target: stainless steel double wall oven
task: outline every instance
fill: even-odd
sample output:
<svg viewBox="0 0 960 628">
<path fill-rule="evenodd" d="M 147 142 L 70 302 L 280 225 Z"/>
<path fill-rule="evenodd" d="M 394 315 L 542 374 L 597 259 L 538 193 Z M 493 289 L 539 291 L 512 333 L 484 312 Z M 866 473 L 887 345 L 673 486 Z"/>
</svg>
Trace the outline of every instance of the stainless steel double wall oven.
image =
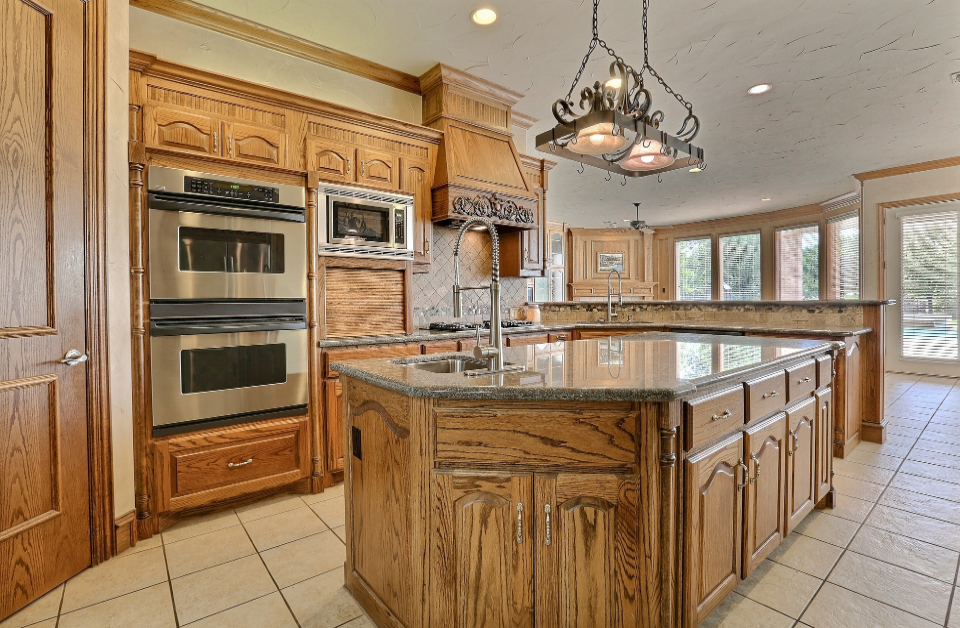
<svg viewBox="0 0 960 628">
<path fill-rule="evenodd" d="M 172 433 L 271 417 L 301 414 L 306 411 L 308 395 L 308 366 L 305 188 L 151 165 L 148 174 L 150 334 L 153 425 L 155 433 Z"/>
</svg>

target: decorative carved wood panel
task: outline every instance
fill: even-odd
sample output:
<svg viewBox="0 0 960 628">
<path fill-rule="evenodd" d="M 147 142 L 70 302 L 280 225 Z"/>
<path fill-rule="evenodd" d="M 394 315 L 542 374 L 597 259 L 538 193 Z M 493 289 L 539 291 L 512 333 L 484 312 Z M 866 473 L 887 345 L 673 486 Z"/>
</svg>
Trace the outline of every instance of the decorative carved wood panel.
<svg viewBox="0 0 960 628">
<path fill-rule="evenodd" d="M 786 415 L 781 414 L 776 418 L 746 431 L 744 445 L 745 461 L 750 471 L 750 479 L 745 490 L 744 513 L 744 544 L 742 577 L 746 578 L 782 541 L 785 536 L 784 525 L 784 511 L 786 499 Z"/>
<path fill-rule="evenodd" d="M 789 534 L 814 507 L 816 502 L 815 436 L 816 432 L 816 399 L 811 396 L 806 402 L 788 411 L 787 463 L 788 467 L 786 501 L 786 525 L 785 534 Z"/>
</svg>

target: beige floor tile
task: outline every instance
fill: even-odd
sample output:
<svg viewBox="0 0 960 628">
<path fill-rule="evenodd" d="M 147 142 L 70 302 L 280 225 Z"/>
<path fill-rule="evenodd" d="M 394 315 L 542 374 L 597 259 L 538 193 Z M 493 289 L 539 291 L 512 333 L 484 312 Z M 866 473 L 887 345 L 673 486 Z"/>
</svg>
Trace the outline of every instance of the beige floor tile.
<svg viewBox="0 0 960 628">
<path fill-rule="evenodd" d="M 736 592 L 750 599 L 791 617 L 797 620 L 822 583 L 821 579 L 772 561 L 764 561 L 737 587 Z"/>
<path fill-rule="evenodd" d="M 363 615 L 360 607 L 351 595 L 343 586 L 343 570 L 337 569 L 281 590 L 285 598 L 302 628 L 333 628 Z"/>
<path fill-rule="evenodd" d="M 951 468 L 955 474 L 960 475 L 960 460 L 960 455 L 925 450 L 914 448 L 908 457 L 908 461 L 914 461 Z"/>
<path fill-rule="evenodd" d="M 859 446 L 844 459 L 861 464 L 878 467 L 895 471 L 902 462 L 902 458 L 884 455 L 876 452 L 866 450 Z"/>
<path fill-rule="evenodd" d="M 172 580 L 172 584 L 178 619 L 181 624 L 187 624 L 263 596 L 277 590 L 275 585 L 259 556 L 254 555 L 188 575 Z"/>
<path fill-rule="evenodd" d="M 915 439 L 919 437 L 924 432 L 922 428 L 909 427 L 898 423 L 893 424 L 888 426 L 888 437 L 893 436 L 900 436 Z"/>
<path fill-rule="evenodd" d="M 934 434 L 921 436 L 918 440 L 914 447 L 914 451 L 928 451 L 939 452 L 954 455 L 960 455 L 960 444 L 950 443 L 936 438 Z"/>
<path fill-rule="evenodd" d="M 930 423 L 924 431 L 928 435 L 932 433 L 955 437 L 960 437 L 960 425 L 953 423 Z"/>
<path fill-rule="evenodd" d="M 907 459 L 901 467 L 900 473 L 914 475 L 925 478 L 956 484 L 960 484 L 960 471 L 953 468 L 920 462 Z"/>
<path fill-rule="evenodd" d="M 168 582 L 164 582 L 144 589 L 63 615 L 59 619 L 59 628 L 128 628 L 134 626 L 138 628 L 176 628 L 177 625 Z"/>
<path fill-rule="evenodd" d="M 950 501 L 897 488 L 888 488 L 878 503 L 899 509 L 960 525 L 960 503 Z"/>
<path fill-rule="evenodd" d="M 950 628 L 955 628 L 960 627 L 960 589 L 955 587 L 953 597 L 953 601 L 947 626 Z"/>
<path fill-rule="evenodd" d="M 814 511 L 803 520 L 796 528 L 796 532 L 831 544 L 840 547 L 845 547 L 853 537 L 859 527 L 858 523 L 830 515 L 822 511 Z"/>
<path fill-rule="evenodd" d="M 918 429 L 922 431 L 930 421 L 926 417 L 922 418 L 888 417 L 888 425 L 895 425 L 899 427 L 904 427 L 912 429 Z"/>
<path fill-rule="evenodd" d="M 848 552 L 843 555 L 831 574 L 828 581 L 876 600 L 891 604 L 901 609 L 942 625 L 945 621 L 950 597 L 951 586 L 937 580 L 852 552 Z"/>
<path fill-rule="evenodd" d="M 345 526 L 339 526 L 333 529 L 333 531 L 343 543 L 346 543 L 346 539 Z"/>
<path fill-rule="evenodd" d="M 894 564 L 948 583 L 952 586 L 960 556 L 957 552 L 885 530 L 869 526 L 863 526 L 850 544 L 848 549 L 875 559 Z"/>
<path fill-rule="evenodd" d="M 367 616 L 363 615 L 343 625 L 341 628 L 376 628 L 376 627 L 372 620 Z"/>
<path fill-rule="evenodd" d="M 960 485 L 953 484 L 908 474 L 897 474 L 891 482 L 889 486 L 932 496 L 951 501 L 960 503 Z"/>
<path fill-rule="evenodd" d="M 296 508 L 303 507 L 303 502 L 299 494 L 288 494 L 260 501 L 236 509 L 237 515 L 242 522 L 245 523 L 268 517 L 273 515 L 282 513 Z"/>
<path fill-rule="evenodd" d="M 254 554 L 257 552 L 242 525 L 230 527 L 165 545 L 166 558 L 170 577 L 175 578 Z"/>
<path fill-rule="evenodd" d="M 865 519 L 874 505 L 873 502 L 860 499 L 851 496 L 838 494 L 836 498 L 837 504 L 834 508 L 824 508 L 822 512 L 852 521 L 861 522 Z"/>
<path fill-rule="evenodd" d="M 162 538 L 160 534 L 157 534 L 148 539 L 139 540 L 136 545 L 136 546 L 129 548 L 120 555 L 125 556 L 131 555 L 137 553 L 162 546 Z"/>
<path fill-rule="evenodd" d="M 286 543 L 325 531 L 327 528 L 319 518 L 308 507 L 302 507 L 269 517 L 243 524 L 258 551 L 263 551 Z"/>
<path fill-rule="evenodd" d="M 828 582 L 824 585 L 802 617 L 803 623 L 813 628 L 935 628 L 939 625 Z"/>
<path fill-rule="evenodd" d="M 903 458 L 908 454 L 913 445 L 911 444 L 904 445 L 894 444 L 889 442 L 882 444 L 862 442 L 856 449 L 865 449 L 863 450 L 874 452 L 893 457 Z"/>
<path fill-rule="evenodd" d="M 875 502 L 882 493 L 885 486 L 840 475 L 835 475 L 833 479 L 834 488 L 842 495 L 845 495 L 868 501 Z"/>
<path fill-rule="evenodd" d="M 338 527 L 345 524 L 345 498 L 341 497 L 312 504 L 311 507 L 316 513 L 330 528 Z"/>
<path fill-rule="evenodd" d="M 344 495 L 344 484 L 340 483 L 326 489 L 322 493 L 305 495 L 301 495 L 302 500 L 309 505 L 315 503 L 323 501 L 327 501 Z"/>
<path fill-rule="evenodd" d="M 867 519 L 865 524 L 956 551 L 960 551 L 960 526 L 943 521 L 881 505 L 878 505 Z"/>
<path fill-rule="evenodd" d="M 880 485 L 886 485 L 894 475 L 894 471 L 872 466 L 865 465 L 845 460 L 834 460 L 834 469 L 837 475 L 855 479 Z"/>
<path fill-rule="evenodd" d="M 167 580 L 167 573 L 162 548 L 157 548 L 109 560 L 93 568 L 85 570 L 67 582 L 65 586 L 62 608 L 63 614 L 72 611 L 157 584 Z"/>
<path fill-rule="evenodd" d="M 771 560 L 821 579 L 826 578 L 830 570 L 834 565 L 843 551 L 840 547 L 800 534 L 790 534 L 770 556 Z"/>
<path fill-rule="evenodd" d="M 56 618 L 60 609 L 64 586 L 61 585 L 37 599 L 8 618 L 0 622 L 0 628 L 20 628 L 52 618 Z"/>
<path fill-rule="evenodd" d="M 345 545 L 331 530 L 276 547 L 261 554 L 263 559 L 275 581 L 281 589 L 337 568 L 342 568 L 346 557 Z"/>
<path fill-rule="evenodd" d="M 793 624 L 794 620 L 747 598 L 733 592 L 705 619 L 699 628 L 790 628 Z"/>
<path fill-rule="evenodd" d="M 189 628 L 297 628 L 297 624 L 286 605 L 281 594 L 278 591 L 189 624 Z"/>
<path fill-rule="evenodd" d="M 240 524 L 239 520 L 233 510 L 226 510 L 208 514 L 185 518 L 173 526 L 163 531 L 162 534 L 164 543 L 170 543 Z"/>
</svg>

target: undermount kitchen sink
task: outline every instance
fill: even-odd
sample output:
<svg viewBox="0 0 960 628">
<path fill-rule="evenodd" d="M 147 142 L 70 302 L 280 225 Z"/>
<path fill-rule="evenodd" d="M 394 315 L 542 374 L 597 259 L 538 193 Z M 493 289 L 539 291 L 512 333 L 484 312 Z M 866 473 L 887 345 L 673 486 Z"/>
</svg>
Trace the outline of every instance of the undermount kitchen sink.
<svg viewBox="0 0 960 628">
<path fill-rule="evenodd" d="M 488 369 L 489 365 L 488 361 L 464 357 L 454 357 L 428 361 L 417 362 L 412 364 L 415 368 L 436 373 L 457 373 L 484 369 Z"/>
</svg>

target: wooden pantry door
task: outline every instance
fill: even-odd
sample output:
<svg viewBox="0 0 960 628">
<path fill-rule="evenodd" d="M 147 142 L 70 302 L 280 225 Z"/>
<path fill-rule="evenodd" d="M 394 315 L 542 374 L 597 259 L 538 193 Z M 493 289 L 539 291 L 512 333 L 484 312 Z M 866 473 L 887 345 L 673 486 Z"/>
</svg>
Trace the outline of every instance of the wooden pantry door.
<svg viewBox="0 0 960 628">
<path fill-rule="evenodd" d="M 85 355 L 85 221 L 84 3 L 79 0 L 5 0 L 0 3 L 0 145 L 0 621 L 91 564 L 89 480 L 87 449 L 87 363 L 70 366 L 62 362 L 70 349 Z"/>
</svg>

